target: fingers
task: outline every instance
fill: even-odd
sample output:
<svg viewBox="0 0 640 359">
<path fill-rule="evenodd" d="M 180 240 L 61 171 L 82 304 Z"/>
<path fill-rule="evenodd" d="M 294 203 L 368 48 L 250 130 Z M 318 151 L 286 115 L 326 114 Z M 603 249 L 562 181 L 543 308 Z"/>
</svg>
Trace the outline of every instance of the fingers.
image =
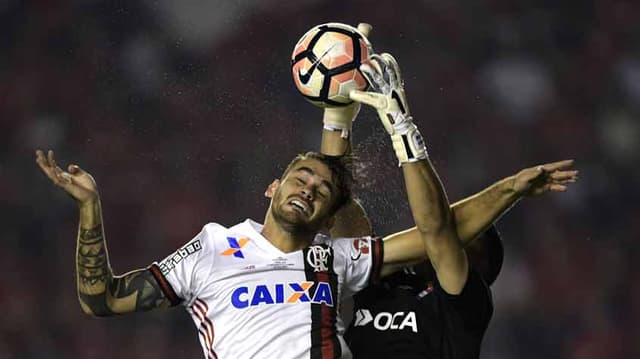
<svg viewBox="0 0 640 359">
<path fill-rule="evenodd" d="M 380 55 L 385 62 L 386 66 L 387 73 L 388 71 L 392 87 L 398 88 L 403 84 L 400 83 L 401 79 L 401 74 L 399 66 L 395 58 L 391 54 L 387 53 L 384 53 Z"/>
<path fill-rule="evenodd" d="M 372 30 L 372 25 L 371 25 L 367 23 L 359 23 L 357 26 L 358 31 L 359 31 L 368 39 Z"/>
<path fill-rule="evenodd" d="M 392 55 L 388 53 L 384 53 L 382 54 L 372 54 L 369 58 L 369 64 L 365 64 L 361 65 L 361 72 L 368 72 L 366 75 L 379 89 L 382 93 L 387 93 L 394 88 L 398 88 L 402 86 L 401 72 L 398 63 Z M 370 71 L 366 66 L 371 67 Z"/>
<path fill-rule="evenodd" d="M 370 57 L 370 62 L 375 68 L 377 74 L 374 78 L 377 82 L 378 87 L 380 88 L 383 93 L 387 93 L 391 91 L 390 84 L 391 86 L 390 72 L 387 67 L 389 67 L 382 56 L 377 54 L 372 54 Z"/>
<path fill-rule="evenodd" d="M 49 164 L 50 166 L 55 168 L 57 166 L 56 163 L 54 155 L 54 152 L 51 150 L 49 150 L 47 155 Z"/>
<path fill-rule="evenodd" d="M 381 55 L 375 53 L 370 55 L 369 59 L 371 60 L 370 62 L 371 64 L 379 74 L 383 74 L 384 72 L 385 62 Z"/>
<path fill-rule="evenodd" d="M 56 184 L 58 183 L 59 179 L 58 179 L 54 168 L 51 167 L 50 162 L 44 155 L 44 154 L 41 150 L 37 150 L 36 153 L 36 161 L 40 168 L 51 181 Z"/>
<path fill-rule="evenodd" d="M 64 185 L 71 183 L 71 175 L 63 171 L 57 164 L 55 160 L 55 156 L 53 151 L 49 150 L 46 158 L 41 150 L 36 150 L 36 161 L 41 169 L 54 184 L 64 187 Z"/>
<path fill-rule="evenodd" d="M 578 178 L 577 176 L 579 172 L 578 170 L 561 170 L 571 166 L 574 162 L 574 160 L 565 160 L 561 161 L 555 162 L 537 166 L 536 170 L 539 174 L 543 174 L 550 179 L 552 183 L 557 184 L 561 184 L 572 183 L 576 182 Z"/>
<path fill-rule="evenodd" d="M 377 109 L 381 109 L 386 107 L 385 104 L 386 100 L 384 96 L 380 94 L 371 92 L 367 92 L 356 90 L 352 90 L 349 94 L 350 98 L 354 101 L 368 105 L 373 107 Z"/>
<path fill-rule="evenodd" d="M 68 172 L 73 175 L 79 175 L 84 173 L 84 172 L 78 165 L 74 164 L 70 164 L 67 169 Z"/>
<path fill-rule="evenodd" d="M 574 183 L 576 179 L 577 181 L 577 175 L 579 171 L 575 170 L 567 171 L 561 171 L 557 170 L 552 172 L 549 175 L 553 180 L 558 181 L 565 181 L 572 180 Z"/>
<path fill-rule="evenodd" d="M 36 162 L 43 171 L 46 171 L 46 167 L 48 164 L 47 160 L 46 160 L 42 151 L 40 150 L 36 150 Z"/>
<path fill-rule="evenodd" d="M 371 65 L 367 64 L 362 64 L 359 68 L 360 72 L 364 75 L 374 91 L 382 91 L 381 84 L 382 86 L 383 80 L 380 75 Z"/>
<path fill-rule="evenodd" d="M 55 175 L 59 181 L 58 184 L 62 183 L 66 183 L 70 182 L 70 178 L 68 174 L 63 171 L 57 164 L 53 150 L 49 150 L 48 153 L 48 158 L 49 166 L 53 171 Z"/>
<path fill-rule="evenodd" d="M 564 160 L 556 162 L 546 164 L 539 166 L 540 168 L 546 172 L 550 172 L 565 168 L 571 166 L 574 162 L 573 158 L 568 160 Z"/>
<path fill-rule="evenodd" d="M 391 89 L 392 88 L 398 88 L 399 86 L 399 81 L 400 81 L 395 70 L 391 64 L 387 62 L 385 67 L 385 71 L 390 84 Z"/>
<path fill-rule="evenodd" d="M 550 184 L 548 188 L 550 190 L 548 191 L 557 192 L 564 192 L 567 190 L 567 186 L 561 184 L 553 183 L 555 184 Z"/>
</svg>

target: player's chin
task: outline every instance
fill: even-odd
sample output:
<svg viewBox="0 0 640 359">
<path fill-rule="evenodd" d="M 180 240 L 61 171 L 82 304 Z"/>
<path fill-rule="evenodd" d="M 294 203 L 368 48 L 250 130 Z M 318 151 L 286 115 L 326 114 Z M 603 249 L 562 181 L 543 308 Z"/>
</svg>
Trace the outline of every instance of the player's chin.
<svg viewBox="0 0 640 359">
<path fill-rule="evenodd" d="M 295 232 L 306 233 L 317 233 L 321 227 L 320 223 L 317 218 L 310 217 L 306 215 L 296 211 L 282 211 L 279 216 L 282 221 Z"/>
<path fill-rule="evenodd" d="M 289 205 L 284 207 L 282 211 L 289 213 L 291 217 L 299 218 L 299 220 L 306 222 L 312 221 L 311 220 L 313 216 L 313 213 L 306 212 L 300 208 L 294 205 L 290 204 Z"/>
<path fill-rule="evenodd" d="M 297 210 L 289 208 L 284 208 L 277 212 L 279 219 L 290 225 L 299 226 L 304 226 L 308 224 L 309 220 L 307 215 Z"/>
</svg>

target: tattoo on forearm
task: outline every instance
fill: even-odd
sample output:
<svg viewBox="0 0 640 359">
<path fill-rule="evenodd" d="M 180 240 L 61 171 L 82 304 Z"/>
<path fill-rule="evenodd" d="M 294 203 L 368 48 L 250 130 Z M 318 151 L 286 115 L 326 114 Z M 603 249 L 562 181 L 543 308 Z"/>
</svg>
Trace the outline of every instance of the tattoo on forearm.
<svg viewBox="0 0 640 359">
<path fill-rule="evenodd" d="M 78 288 L 79 292 L 89 294 L 96 294 L 104 292 L 106 283 L 111 272 L 109 266 L 103 233 L 102 223 L 91 229 L 80 229 L 78 239 L 77 256 L 76 260 L 78 277 Z"/>
<path fill-rule="evenodd" d="M 80 242 L 84 244 L 94 244 L 99 242 L 103 240 L 103 228 L 101 223 L 92 229 L 80 229 L 79 238 Z"/>
<path fill-rule="evenodd" d="M 78 294 L 84 308 L 88 308 L 95 315 L 110 315 L 138 311 L 144 311 L 159 307 L 170 307 L 170 302 L 166 297 L 155 279 L 149 270 L 139 270 L 128 273 L 122 276 L 114 277 L 109 264 L 102 224 L 90 229 L 80 229 L 78 239 L 77 256 L 76 260 L 78 277 Z"/>
<path fill-rule="evenodd" d="M 100 313 L 104 315 L 111 315 L 115 314 L 150 310 L 156 308 L 165 308 L 170 306 L 170 302 L 166 297 L 153 276 L 150 271 L 145 269 L 134 271 L 119 277 L 113 277 L 105 292 L 101 295 L 96 295 L 80 294 L 80 298 L 86 306 L 92 309 L 93 313 Z"/>
<path fill-rule="evenodd" d="M 135 297 L 134 311 L 143 311 L 159 307 L 166 307 L 170 304 L 156 280 L 149 270 L 139 270 L 127 274 L 114 280 L 109 288 L 110 294 L 113 298 L 130 298 Z"/>
</svg>

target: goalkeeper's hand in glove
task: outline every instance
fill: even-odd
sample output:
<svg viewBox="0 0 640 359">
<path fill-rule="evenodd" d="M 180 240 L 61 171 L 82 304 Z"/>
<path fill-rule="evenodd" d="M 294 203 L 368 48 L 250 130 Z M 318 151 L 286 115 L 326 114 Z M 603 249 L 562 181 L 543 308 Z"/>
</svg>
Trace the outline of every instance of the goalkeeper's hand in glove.
<svg viewBox="0 0 640 359">
<path fill-rule="evenodd" d="M 379 117 L 387 132 L 391 135 L 393 147 L 400 164 L 410 162 L 414 162 L 428 157 L 426 147 L 422 136 L 414 123 L 409 111 L 399 67 L 393 56 L 387 53 L 375 54 L 370 57 L 370 64 L 362 64 L 360 69 L 367 79 L 370 85 L 370 90 L 366 92 L 355 90 L 350 93 L 350 98 L 357 102 L 372 106 L 377 110 Z"/>
</svg>

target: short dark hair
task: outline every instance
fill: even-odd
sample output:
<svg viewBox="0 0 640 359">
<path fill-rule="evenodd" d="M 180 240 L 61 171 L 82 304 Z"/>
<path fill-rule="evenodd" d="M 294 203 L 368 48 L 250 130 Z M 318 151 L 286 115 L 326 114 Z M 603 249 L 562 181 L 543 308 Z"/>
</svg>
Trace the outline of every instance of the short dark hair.
<svg viewBox="0 0 640 359">
<path fill-rule="evenodd" d="M 497 278 L 502 268 L 504 257 L 504 249 L 502 243 L 502 237 L 495 225 L 493 225 L 480 235 L 469 244 L 465 248 L 470 266 L 480 275 L 488 286 L 491 286 Z M 410 275 L 406 272 L 402 270 L 395 273 L 385 278 L 382 283 L 388 288 L 406 285 L 416 288 L 422 288 L 426 282 L 432 281 L 436 279 L 436 274 L 431 262 L 427 260 L 415 265 L 411 267 L 414 275 Z"/>
<path fill-rule="evenodd" d="M 349 202 L 352 196 L 351 188 L 353 183 L 352 162 L 352 158 L 350 155 L 340 156 L 335 156 L 327 155 L 317 152 L 309 151 L 311 152 L 302 153 L 298 154 L 287 166 L 283 173 L 281 178 L 286 177 L 293 167 L 294 165 L 303 160 L 310 159 L 314 159 L 323 163 L 328 167 L 332 174 L 332 179 L 337 189 L 338 193 L 331 213 L 333 214 L 343 206 Z"/>
<path fill-rule="evenodd" d="M 502 267 L 504 259 L 504 250 L 502 242 L 502 235 L 494 224 L 469 244 L 465 249 L 468 255 L 469 261 L 482 276 L 486 283 L 490 286 L 497 279 Z"/>
</svg>

